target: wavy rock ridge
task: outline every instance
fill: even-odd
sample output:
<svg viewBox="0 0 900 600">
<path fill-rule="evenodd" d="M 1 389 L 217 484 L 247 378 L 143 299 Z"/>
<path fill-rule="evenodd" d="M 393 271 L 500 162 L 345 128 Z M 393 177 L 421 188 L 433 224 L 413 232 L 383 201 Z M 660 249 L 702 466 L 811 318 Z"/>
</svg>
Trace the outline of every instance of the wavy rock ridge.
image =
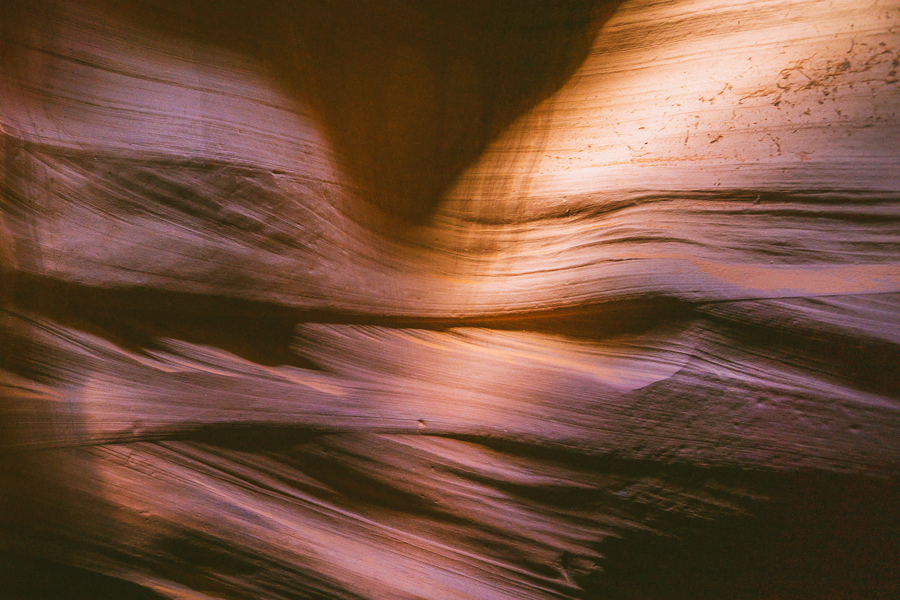
<svg viewBox="0 0 900 600">
<path fill-rule="evenodd" d="M 0 5 L 0 487 L 0 574 L 10 598 L 515 598 L 895 598 L 898 592 L 900 423 L 900 2 L 843 0 L 548 2 L 278 1 L 259 6 L 191 1 L 11 0 Z"/>
</svg>

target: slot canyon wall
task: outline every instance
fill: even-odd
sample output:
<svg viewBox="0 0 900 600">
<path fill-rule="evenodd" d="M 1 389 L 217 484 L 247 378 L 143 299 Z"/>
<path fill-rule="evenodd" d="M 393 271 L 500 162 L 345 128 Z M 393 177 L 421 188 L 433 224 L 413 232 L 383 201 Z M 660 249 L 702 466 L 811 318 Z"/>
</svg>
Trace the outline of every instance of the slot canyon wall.
<svg viewBox="0 0 900 600">
<path fill-rule="evenodd" d="M 211 599 L 862 599 L 900 596 L 900 0 L 497 0 L 419 1 L 3 0 L 0 14 L 0 597 L 21 600 L 62 598 Z"/>
</svg>

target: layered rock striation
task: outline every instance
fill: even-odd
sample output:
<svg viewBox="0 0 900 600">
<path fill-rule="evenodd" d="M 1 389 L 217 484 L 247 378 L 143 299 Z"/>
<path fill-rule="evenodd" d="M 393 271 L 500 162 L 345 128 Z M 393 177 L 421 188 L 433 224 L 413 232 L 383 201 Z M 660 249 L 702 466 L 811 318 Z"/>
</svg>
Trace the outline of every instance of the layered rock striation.
<svg viewBox="0 0 900 600">
<path fill-rule="evenodd" d="M 258 598 L 891 598 L 898 592 L 900 410 L 900 2 L 840 0 L 551 2 L 271 2 L 265 6 L 191 1 L 9 0 L 0 7 L 0 454 L 0 561 L 11 597 Z"/>
</svg>

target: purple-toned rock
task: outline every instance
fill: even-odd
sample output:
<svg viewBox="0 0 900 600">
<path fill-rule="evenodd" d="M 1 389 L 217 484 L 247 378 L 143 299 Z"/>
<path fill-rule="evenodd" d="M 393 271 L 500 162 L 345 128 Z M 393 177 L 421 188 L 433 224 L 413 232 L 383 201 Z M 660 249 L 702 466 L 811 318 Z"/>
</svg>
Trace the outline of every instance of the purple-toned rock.
<svg viewBox="0 0 900 600">
<path fill-rule="evenodd" d="M 392 598 L 457 599 L 644 598 L 895 598 L 900 590 L 900 124 L 900 3 L 798 0 L 708 2 L 513 0 L 442 2 L 207 2 L 200 0 L 7 0 L 0 8 L 0 464 L 0 579 L 11 598 Z"/>
</svg>

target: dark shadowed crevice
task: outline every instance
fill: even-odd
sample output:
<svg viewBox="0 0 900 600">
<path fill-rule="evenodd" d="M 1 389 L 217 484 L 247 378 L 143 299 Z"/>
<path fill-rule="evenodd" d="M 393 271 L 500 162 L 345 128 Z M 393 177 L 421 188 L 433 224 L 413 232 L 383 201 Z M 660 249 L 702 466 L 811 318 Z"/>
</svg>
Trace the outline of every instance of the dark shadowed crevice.
<svg viewBox="0 0 900 600">
<path fill-rule="evenodd" d="M 733 490 L 740 510 L 724 510 L 711 514 L 694 514 L 677 505 L 668 505 L 664 497 L 638 493 L 626 486 L 619 490 L 577 487 L 532 487 L 492 482 L 508 494 L 564 509 L 596 507 L 598 511 L 628 514 L 648 529 L 629 529 L 604 539 L 597 547 L 603 566 L 578 580 L 586 599 L 697 600 L 882 600 L 900 597 L 900 479 L 805 471 L 792 473 L 731 468 L 700 468 L 686 463 L 622 460 L 612 456 L 595 457 L 539 446 L 470 438 L 466 440 L 512 455 L 543 463 L 552 471 L 559 469 L 614 476 L 622 481 L 654 481 L 659 490 L 671 489 L 672 498 L 687 499 L 702 490 Z"/>
<path fill-rule="evenodd" d="M 620 538 L 607 538 L 599 548 L 605 554 L 604 571 L 585 582 L 586 598 L 732 600 L 863 600 L 897 598 L 900 593 L 900 489 L 896 481 L 810 474 L 795 474 L 761 478 L 761 488 L 772 500 L 761 504 L 752 515 L 706 521 L 689 519 L 673 515 L 664 522 L 666 534 L 634 532 Z"/>
<path fill-rule="evenodd" d="M 296 310 L 280 305 L 192 294 L 174 293 L 151 289 L 103 289 L 20 275 L 15 282 L 14 305 L 21 309 L 50 319 L 64 325 L 106 338 L 133 351 L 158 347 L 161 338 L 179 339 L 186 342 L 217 347 L 262 365 L 290 365 L 306 368 L 317 368 L 290 350 L 298 315 Z"/>
<path fill-rule="evenodd" d="M 135 583 L 72 566 L 24 555 L 5 552 L 0 552 L 0 599 L 9 600 L 164 600 L 165 597 Z"/>
<path fill-rule="evenodd" d="M 329 132 L 342 165 L 369 202 L 391 218 L 397 227 L 427 220 L 450 185 L 512 121 L 562 86 L 583 62 L 602 23 L 611 16 L 622 0 L 469 0 L 449 2 L 419 2 L 400 0 L 376 3 L 341 0 L 330 2 L 280 0 L 262 5 L 236 1 L 211 3 L 207 0 L 146 0 L 124 4 L 97 0 L 108 11 L 145 28 L 237 51 L 265 64 L 282 88 L 311 107 Z"/>
<path fill-rule="evenodd" d="M 288 364 L 305 368 L 318 368 L 291 351 L 298 323 L 314 323 L 440 330 L 462 327 L 480 327 L 513 331 L 529 331 L 594 340 L 616 335 L 648 331 L 667 323 L 694 319 L 696 315 L 690 303 L 664 296 L 652 296 L 554 310 L 448 318 L 355 313 L 344 311 L 309 311 L 278 304 L 208 295 L 174 292 L 148 288 L 97 288 L 26 275 L 18 275 L 13 290 L 13 305 L 21 310 L 48 318 L 61 324 L 104 337 L 132 350 L 155 347 L 161 337 L 217 347 L 262 365 Z"/>
<path fill-rule="evenodd" d="M 900 346 L 887 340 L 861 335 L 852 335 L 852 330 L 837 332 L 789 323 L 740 322 L 733 318 L 729 319 L 711 315 L 712 325 L 744 347 L 785 364 L 814 371 L 818 376 L 871 393 L 878 394 L 888 397 L 897 397 L 900 389 Z"/>
</svg>

